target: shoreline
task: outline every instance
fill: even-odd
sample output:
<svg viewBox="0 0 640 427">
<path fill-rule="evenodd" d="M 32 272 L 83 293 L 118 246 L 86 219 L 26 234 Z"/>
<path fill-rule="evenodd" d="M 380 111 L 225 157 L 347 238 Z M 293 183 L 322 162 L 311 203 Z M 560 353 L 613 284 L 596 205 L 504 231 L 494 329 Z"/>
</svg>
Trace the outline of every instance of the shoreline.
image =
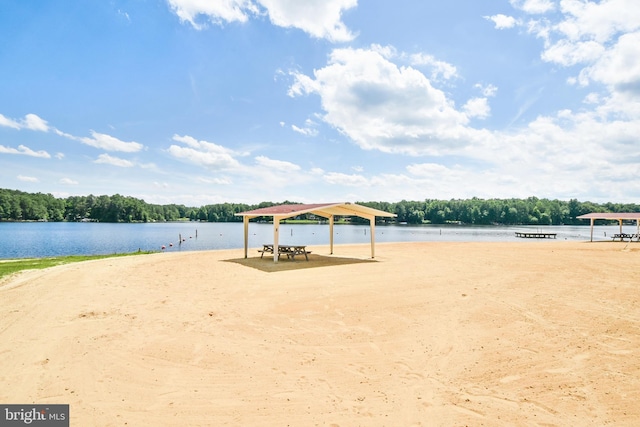
<svg viewBox="0 0 640 427">
<path fill-rule="evenodd" d="M 640 378 L 637 279 L 640 275 L 640 245 L 617 242 L 525 241 L 509 242 L 430 242 L 376 243 L 376 259 L 370 260 L 369 244 L 339 244 L 329 256 L 328 245 L 312 245 L 310 261 L 260 259 L 254 247 L 245 261 L 243 248 L 149 254 L 145 256 L 106 258 L 23 273 L 0 287 L 2 328 L 0 332 L 1 379 L 0 402 L 69 403 L 73 425 L 202 425 L 221 424 L 244 425 L 378 425 L 424 423 L 441 426 L 452 425 L 606 424 L 629 425 L 640 422 Z"/>
<path fill-rule="evenodd" d="M 107 254 L 132 252 L 138 250 L 153 251 L 160 250 L 164 245 L 168 250 L 200 250 L 241 248 L 243 243 L 242 225 L 234 223 L 204 223 L 197 226 L 192 223 L 132 224 L 120 224 L 108 223 L 91 225 L 79 223 L 49 223 L 37 225 L 9 224 L 0 249 L 0 259 L 8 259 L 87 254 Z M 375 229 L 377 243 L 398 243 L 410 241 L 438 242 L 451 241 L 500 241 L 505 242 L 516 241 L 515 232 L 532 231 L 543 231 L 557 233 L 557 240 L 580 241 L 589 240 L 589 226 L 524 227 L 439 225 L 411 226 L 379 226 Z M 281 235 L 283 243 L 311 245 L 329 245 L 329 230 L 326 225 L 310 224 L 284 224 Z M 369 243 L 369 226 L 341 225 L 335 229 L 334 241 L 338 244 Z M 251 246 L 270 242 L 273 238 L 273 226 L 269 224 L 251 224 L 249 242 Z M 594 240 L 612 240 L 606 236 L 619 232 L 617 227 L 605 226 L 594 234 Z M 180 236 L 188 237 L 185 244 L 179 245 Z M 196 230 L 200 231 L 197 238 L 192 238 Z"/>
<path fill-rule="evenodd" d="M 618 242 L 610 240 L 571 240 L 551 238 L 514 238 L 514 241 L 468 240 L 418 241 L 376 242 L 376 247 L 380 245 L 427 244 L 431 245 L 450 244 L 513 244 L 532 243 L 530 244 L 547 243 L 553 244 L 572 243 L 578 244 L 585 243 L 591 244 L 606 243 L 613 244 L 617 243 L 630 244 L 637 244 L 640 248 L 640 241 L 626 241 Z M 18 261 L 81 257 L 110 258 L 138 255 L 170 254 L 215 252 L 224 251 L 244 251 L 244 248 L 238 248 L 189 249 L 182 249 L 178 250 L 174 249 L 138 250 L 127 252 L 101 253 L 60 255 L 18 258 L 0 258 L 0 263 Z M 370 247 L 370 243 L 339 243 L 334 245 L 335 248 L 351 246 L 365 246 Z M 306 245 L 310 248 L 319 249 L 328 251 L 329 244 L 314 244 L 312 245 Z M 259 249 L 261 246 L 249 246 L 248 251 L 248 256 L 252 258 L 252 253 Z"/>
</svg>

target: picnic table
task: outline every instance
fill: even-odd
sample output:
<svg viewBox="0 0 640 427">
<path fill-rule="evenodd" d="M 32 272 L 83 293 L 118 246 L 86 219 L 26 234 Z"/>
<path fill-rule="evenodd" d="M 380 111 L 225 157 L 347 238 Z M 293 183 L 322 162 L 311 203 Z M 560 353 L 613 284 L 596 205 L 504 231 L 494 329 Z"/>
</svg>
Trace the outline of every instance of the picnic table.
<svg viewBox="0 0 640 427">
<path fill-rule="evenodd" d="M 628 239 L 630 241 L 634 239 L 634 238 L 640 240 L 640 234 L 631 234 L 621 233 L 617 233 L 612 236 L 612 240 L 614 241 L 618 240 L 623 241 Z"/>
<path fill-rule="evenodd" d="M 278 260 L 281 255 L 286 255 L 289 259 L 293 260 L 296 255 L 304 255 L 306 260 L 308 261 L 308 254 L 312 252 L 306 250 L 306 245 L 278 245 Z M 257 251 L 261 253 L 261 259 L 265 253 L 274 253 L 274 244 L 263 244 L 263 249 Z"/>
</svg>

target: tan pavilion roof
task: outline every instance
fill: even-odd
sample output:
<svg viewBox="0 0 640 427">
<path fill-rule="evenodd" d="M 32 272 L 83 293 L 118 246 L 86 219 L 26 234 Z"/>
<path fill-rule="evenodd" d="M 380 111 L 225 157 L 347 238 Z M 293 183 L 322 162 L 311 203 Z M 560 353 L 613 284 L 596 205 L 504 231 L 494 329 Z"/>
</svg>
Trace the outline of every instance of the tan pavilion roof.
<svg viewBox="0 0 640 427">
<path fill-rule="evenodd" d="M 595 219 L 616 220 L 636 220 L 640 219 L 640 212 L 632 213 L 598 213 L 597 212 L 578 216 L 575 218 L 580 219 Z"/>
<path fill-rule="evenodd" d="M 236 214 L 236 216 L 241 216 L 251 218 L 266 216 L 278 217 L 280 219 L 285 219 L 307 213 L 312 213 L 322 217 L 339 216 L 357 216 L 366 218 L 371 216 L 390 217 L 395 217 L 395 214 L 380 210 L 371 208 L 365 206 L 346 202 L 348 203 L 330 203 L 308 204 L 295 204 L 279 205 L 257 209 Z"/>
</svg>

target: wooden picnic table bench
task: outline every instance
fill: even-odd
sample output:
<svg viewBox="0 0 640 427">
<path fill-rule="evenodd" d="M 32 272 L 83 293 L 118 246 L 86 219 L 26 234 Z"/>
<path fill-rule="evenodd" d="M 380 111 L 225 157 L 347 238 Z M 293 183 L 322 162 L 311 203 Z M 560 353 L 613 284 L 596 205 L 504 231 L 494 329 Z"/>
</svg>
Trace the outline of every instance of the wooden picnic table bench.
<svg viewBox="0 0 640 427">
<path fill-rule="evenodd" d="M 307 251 L 305 245 L 278 245 L 278 260 L 281 255 L 286 255 L 289 259 L 293 260 L 296 255 L 304 255 L 306 260 L 308 261 L 308 255 L 312 251 Z M 261 253 L 261 259 L 265 253 L 274 253 L 274 244 L 263 244 L 263 249 L 257 251 Z"/>
</svg>

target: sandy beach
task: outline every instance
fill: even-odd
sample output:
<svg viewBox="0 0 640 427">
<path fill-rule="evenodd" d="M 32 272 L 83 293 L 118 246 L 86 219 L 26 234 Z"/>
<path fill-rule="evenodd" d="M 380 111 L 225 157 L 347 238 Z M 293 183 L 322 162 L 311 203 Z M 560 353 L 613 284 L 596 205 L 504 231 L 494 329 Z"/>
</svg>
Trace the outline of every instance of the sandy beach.
<svg viewBox="0 0 640 427">
<path fill-rule="evenodd" d="M 0 282 L 0 403 L 70 403 L 71 426 L 461 426 L 513 426 L 640 425 L 640 243 L 521 241 L 510 243 L 409 243 L 376 245 L 376 260 L 370 260 L 369 245 L 339 245 L 331 256 L 325 246 L 311 247 L 310 261 L 260 259 L 255 247 L 245 261 L 242 250 L 166 253 L 99 260 L 22 273 Z"/>
</svg>

